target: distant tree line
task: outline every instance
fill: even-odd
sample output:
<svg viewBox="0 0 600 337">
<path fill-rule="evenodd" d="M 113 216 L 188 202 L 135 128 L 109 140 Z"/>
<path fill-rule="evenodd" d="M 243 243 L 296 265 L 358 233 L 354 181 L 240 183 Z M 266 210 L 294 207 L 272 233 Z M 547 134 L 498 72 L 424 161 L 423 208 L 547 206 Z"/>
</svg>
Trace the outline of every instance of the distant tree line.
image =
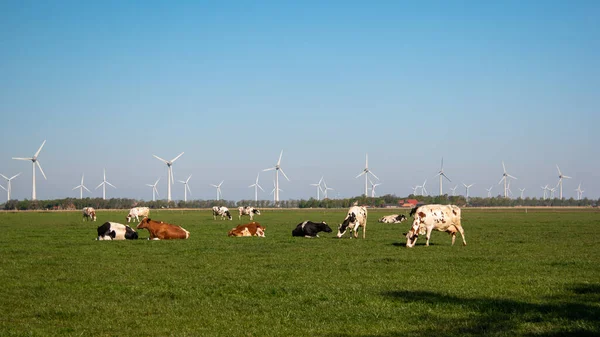
<svg viewBox="0 0 600 337">
<path fill-rule="evenodd" d="M 581 200 L 569 199 L 545 199 L 539 198 L 509 199 L 498 196 L 490 198 L 472 197 L 467 201 L 464 196 L 417 196 L 413 195 L 403 198 L 388 194 L 380 197 L 366 197 L 362 196 L 343 199 L 329 199 L 317 200 L 313 198 L 296 200 L 286 200 L 280 201 L 279 207 L 286 208 L 347 208 L 354 204 L 365 205 L 371 207 L 392 207 L 399 206 L 399 202 L 408 199 L 415 199 L 424 204 L 453 204 L 463 207 L 467 206 L 476 207 L 504 207 L 527 206 L 596 206 L 600 204 L 600 199 L 591 199 L 585 198 Z M 0 209 L 9 210 L 76 210 L 91 206 L 97 209 L 127 209 L 138 206 L 146 206 L 153 209 L 168 208 L 211 208 L 215 206 L 225 206 L 232 209 L 242 206 L 254 206 L 260 208 L 276 208 L 275 203 L 271 200 L 242 200 L 238 201 L 224 200 L 207 200 L 175 201 L 167 202 L 166 200 L 148 201 L 124 198 L 114 198 L 105 200 L 100 198 L 86 198 L 82 199 L 70 198 L 50 200 L 10 200 L 0 205 Z"/>
</svg>

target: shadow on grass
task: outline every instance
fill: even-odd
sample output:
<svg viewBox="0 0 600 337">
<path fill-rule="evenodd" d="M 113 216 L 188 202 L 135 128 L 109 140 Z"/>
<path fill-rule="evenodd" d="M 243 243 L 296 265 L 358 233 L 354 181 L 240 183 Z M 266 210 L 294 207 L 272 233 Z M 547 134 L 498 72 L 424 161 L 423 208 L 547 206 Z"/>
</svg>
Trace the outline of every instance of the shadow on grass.
<svg viewBox="0 0 600 337">
<path fill-rule="evenodd" d="M 381 334 L 363 334 L 362 337 L 407 336 L 478 336 L 482 335 L 503 336 L 600 336 L 600 284 L 580 284 L 569 285 L 562 294 L 547 299 L 546 303 L 530 303 L 516 300 L 485 298 L 463 298 L 451 295 L 427 291 L 400 291 L 386 292 L 382 295 L 396 302 L 417 304 L 427 308 L 415 307 L 414 320 L 407 331 L 392 332 Z M 341 333 L 333 336 L 338 337 L 357 335 Z"/>
</svg>

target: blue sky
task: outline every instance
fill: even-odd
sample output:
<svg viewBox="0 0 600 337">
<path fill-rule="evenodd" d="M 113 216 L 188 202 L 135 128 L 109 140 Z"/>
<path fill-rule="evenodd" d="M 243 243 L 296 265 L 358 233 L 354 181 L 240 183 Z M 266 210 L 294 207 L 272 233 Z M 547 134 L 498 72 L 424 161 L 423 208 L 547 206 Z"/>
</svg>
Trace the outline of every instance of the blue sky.
<svg viewBox="0 0 600 337">
<path fill-rule="evenodd" d="M 556 164 L 573 179 L 564 181 L 564 196 L 571 197 L 580 181 L 587 197 L 600 198 L 598 138 L 593 136 L 600 123 L 599 105 L 600 89 L 600 3 L 594 1 L 488 2 L 466 1 L 380 2 L 316 1 L 143 2 L 7 1 L 0 2 L 0 141 L 0 174 L 24 173 L 13 181 L 13 198 L 31 198 L 31 165 L 11 158 L 32 156 L 44 139 L 48 140 L 39 158 L 48 180 L 37 181 L 38 199 L 79 196 L 74 190 L 83 172 L 93 196 L 101 196 L 101 190 L 92 190 L 102 181 L 102 169 L 106 167 L 108 180 L 119 188 L 107 191 L 108 197 L 151 198 L 151 188 L 144 185 L 162 177 L 158 193 L 166 197 L 166 167 L 151 155 L 169 159 L 186 152 L 174 165 L 175 179 L 191 177 L 192 198 L 214 199 L 212 184 L 222 181 L 225 199 L 253 198 L 252 184 L 259 170 L 273 166 L 283 148 L 283 167 L 292 182 L 281 182 L 281 198 L 308 198 L 316 193 L 310 185 L 323 176 L 342 198 L 362 194 L 364 181 L 353 177 L 361 172 L 368 151 L 370 167 L 382 181 L 377 194 L 408 195 L 411 187 L 428 179 L 428 191 L 435 193 L 434 178 L 443 156 L 450 184 L 475 183 L 469 194 L 481 197 L 494 184 L 494 195 L 501 193 L 502 160 L 517 179 L 511 186 L 514 192 L 524 187 L 526 196 L 541 196 L 540 185 L 557 183 Z M 261 186 L 271 192 L 273 172 L 261 173 Z M 172 198 L 183 199 L 183 184 L 176 183 Z"/>
</svg>

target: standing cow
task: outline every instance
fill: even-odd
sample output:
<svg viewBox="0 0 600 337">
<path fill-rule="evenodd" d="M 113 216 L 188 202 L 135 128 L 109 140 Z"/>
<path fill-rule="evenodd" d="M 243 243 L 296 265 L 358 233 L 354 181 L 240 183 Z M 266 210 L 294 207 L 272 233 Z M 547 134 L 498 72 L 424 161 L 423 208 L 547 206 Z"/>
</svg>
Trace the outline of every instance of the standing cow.
<svg viewBox="0 0 600 337">
<path fill-rule="evenodd" d="M 82 221 L 90 220 L 91 221 L 96 221 L 96 213 L 94 208 L 92 207 L 84 207 L 83 210 L 83 219 Z"/>
<path fill-rule="evenodd" d="M 132 228 L 127 225 L 111 222 L 106 222 L 97 228 L 98 235 L 97 240 L 133 240 L 138 239 L 138 233 L 133 230 Z"/>
<path fill-rule="evenodd" d="M 337 237 L 340 238 L 344 235 L 349 227 L 351 231 L 351 237 L 358 238 L 358 231 L 361 226 L 363 229 L 363 239 L 365 239 L 366 233 L 367 215 L 367 211 L 366 207 L 362 206 L 352 206 L 349 210 L 345 219 L 344 219 L 343 223 L 339 225 L 338 230 Z"/>
<path fill-rule="evenodd" d="M 432 230 L 435 229 L 439 231 L 443 231 L 449 233 L 452 237 L 452 245 L 454 245 L 456 236 L 456 232 L 460 232 L 464 245 L 466 246 L 465 234 L 461 224 L 461 210 L 458 206 L 452 205 L 441 205 L 434 204 L 421 206 L 412 210 L 410 214 L 414 214 L 414 220 L 411 229 L 406 235 L 407 240 L 406 247 L 410 248 L 414 246 L 418 238 L 419 234 L 426 234 L 426 246 L 429 246 L 429 242 Z"/>
<path fill-rule="evenodd" d="M 328 233 L 332 232 L 331 228 L 324 222 L 318 223 L 307 220 L 302 223 L 298 224 L 292 232 L 292 236 L 298 237 L 303 236 L 309 238 L 319 237 L 318 234 L 320 232 L 324 232 Z"/>
<path fill-rule="evenodd" d="M 253 216 L 255 215 L 259 215 L 261 214 L 259 210 L 255 208 L 250 206 L 245 206 L 247 207 L 240 207 L 238 208 L 239 212 L 239 218 L 240 220 L 243 215 L 247 215 L 249 216 L 251 221 L 253 220 Z"/>
<path fill-rule="evenodd" d="M 133 207 L 135 208 L 131 208 L 126 218 L 126 219 L 128 223 L 133 220 L 134 217 L 138 222 L 140 217 L 148 217 L 149 215 L 149 208 L 147 207 Z"/>
<path fill-rule="evenodd" d="M 221 206 L 223 207 L 215 206 L 212 208 L 213 212 L 213 219 L 216 220 L 217 216 L 221 216 L 221 220 L 224 220 L 226 217 L 228 220 L 232 220 L 232 216 L 230 212 L 227 207 Z"/>
</svg>

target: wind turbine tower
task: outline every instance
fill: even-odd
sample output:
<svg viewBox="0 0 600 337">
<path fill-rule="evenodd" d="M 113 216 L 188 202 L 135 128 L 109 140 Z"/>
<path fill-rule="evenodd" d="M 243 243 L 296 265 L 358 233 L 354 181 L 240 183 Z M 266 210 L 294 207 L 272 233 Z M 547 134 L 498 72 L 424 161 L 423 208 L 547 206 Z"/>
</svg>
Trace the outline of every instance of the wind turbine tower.
<svg viewBox="0 0 600 337">
<path fill-rule="evenodd" d="M 440 194 L 438 195 L 442 196 L 443 194 L 443 189 L 442 191 L 443 183 L 443 177 L 447 179 L 450 183 L 451 181 L 445 174 L 443 168 L 443 156 L 441 162 L 441 167 L 439 172 L 438 172 L 437 176 L 439 176 L 439 182 Z"/>
<path fill-rule="evenodd" d="M 209 185 L 216 188 L 216 199 L 217 201 L 222 199 L 221 185 L 222 185 L 224 181 L 220 181 L 222 182 L 217 185 L 211 184 L 209 184 Z"/>
<path fill-rule="evenodd" d="M 502 178 L 499 182 L 498 184 L 502 183 L 504 180 L 504 197 L 507 198 L 509 197 L 508 193 L 508 189 L 507 185 L 508 181 L 507 180 L 508 178 L 512 178 L 516 180 L 517 178 L 507 173 L 504 162 L 502 161 L 503 170 L 504 170 Z"/>
<path fill-rule="evenodd" d="M 168 169 L 168 175 L 167 180 L 168 184 L 167 195 L 167 201 L 170 202 L 171 200 L 171 183 L 174 183 L 173 173 L 172 166 L 174 162 L 184 154 L 184 152 L 183 152 L 173 159 L 169 161 L 163 159 L 155 155 L 153 155 L 153 156 L 167 165 Z"/>
<path fill-rule="evenodd" d="M 84 181 L 84 174 L 82 174 L 81 182 L 80 185 L 77 186 L 72 189 L 73 190 L 78 189 L 79 187 L 80 191 L 80 199 L 84 198 L 83 197 L 83 189 L 84 189 L 91 193 L 91 192 L 86 186 L 85 188 Z"/>
<path fill-rule="evenodd" d="M 323 180 L 323 178 L 322 176 L 318 183 L 314 184 L 310 184 L 310 186 L 316 186 L 317 192 L 317 200 L 320 200 L 320 192 L 322 189 L 321 184 Z"/>
<path fill-rule="evenodd" d="M 466 191 L 466 198 L 468 201 L 469 197 L 469 192 L 470 186 L 471 188 L 474 184 L 475 183 L 468 185 L 467 185 L 463 183 L 464 187 L 465 185 Z"/>
<path fill-rule="evenodd" d="M 99 184 L 96 188 L 97 189 L 101 186 L 103 186 L 103 200 L 106 200 L 106 195 L 105 190 L 106 192 L 106 186 L 107 184 L 111 186 L 116 189 L 116 187 L 106 180 L 106 175 L 105 170 L 104 168 L 103 182 Z"/>
<path fill-rule="evenodd" d="M 563 198 L 563 178 L 567 179 L 571 179 L 571 177 L 567 176 L 562 174 L 558 166 L 559 165 L 556 165 L 559 175 L 559 180 L 558 185 L 560 185 L 560 189 L 559 194 L 561 201 Z"/>
<path fill-rule="evenodd" d="M 259 175 L 258 173 L 257 176 L 255 183 L 247 187 L 254 187 L 255 191 L 255 204 L 257 204 L 258 198 L 258 188 L 260 188 L 264 193 L 264 189 L 260 186 L 258 180 L 259 182 Z"/>
<path fill-rule="evenodd" d="M 19 176 L 21 174 L 19 171 L 19 173 L 15 175 L 10 178 L 8 178 L 2 174 L 0 174 L 7 182 L 7 188 L 2 187 L 7 191 L 7 201 L 10 200 L 11 196 L 11 188 L 12 190 L 11 183 L 12 179 L 13 179 Z"/>
<path fill-rule="evenodd" d="M 34 155 L 34 156 L 30 158 L 26 158 L 14 157 L 11 159 L 20 160 L 28 160 L 32 161 L 32 200 L 36 200 L 36 181 L 35 177 L 36 169 L 35 170 L 36 165 L 37 165 L 40 171 L 46 180 L 47 180 L 46 176 L 45 175 L 37 158 L 38 158 L 39 155 L 42 149 L 45 144 L 46 140 L 44 140 L 42 144 L 38 150 Z"/>
<path fill-rule="evenodd" d="M 361 173 L 354 178 L 356 178 L 361 177 L 359 176 L 365 175 L 365 191 L 364 196 L 367 197 L 368 197 L 368 175 L 370 174 L 378 180 L 380 179 L 374 174 L 374 173 L 369 170 L 368 165 L 368 154 L 366 154 L 366 162 L 365 167 Z"/>
<path fill-rule="evenodd" d="M 152 191 L 153 199 L 151 200 L 156 201 L 155 196 L 159 194 L 156 186 L 160 180 L 160 178 L 158 178 L 156 182 L 153 184 L 146 184 L 146 186 L 152 187 Z"/>
<path fill-rule="evenodd" d="M 184 184 L 184 202 L 187 202 L 187 193 L 189 190 L 190 196 L 192 193 L 188 183 L 192 175 L 190 175 L 185 181 L 179 180 L 179 182 Z"/>
<path fill-rule="evenodd" d="M 279 196 L 279 192 L 281 191 L 279 188 L 279 180 L 278 175 L 280 171 L 286 179 L 286 180 L 290 181 L 289 179 L 281 167 L 281 162 L 283 151 L 284 150 L 282 150 L 276 165 L 273 167 L 262 170 L 265 171 L 275 170 L 275 181 L 274 198 L 276 206 L 278 206 L 280 200 Z"/>
</svg>

